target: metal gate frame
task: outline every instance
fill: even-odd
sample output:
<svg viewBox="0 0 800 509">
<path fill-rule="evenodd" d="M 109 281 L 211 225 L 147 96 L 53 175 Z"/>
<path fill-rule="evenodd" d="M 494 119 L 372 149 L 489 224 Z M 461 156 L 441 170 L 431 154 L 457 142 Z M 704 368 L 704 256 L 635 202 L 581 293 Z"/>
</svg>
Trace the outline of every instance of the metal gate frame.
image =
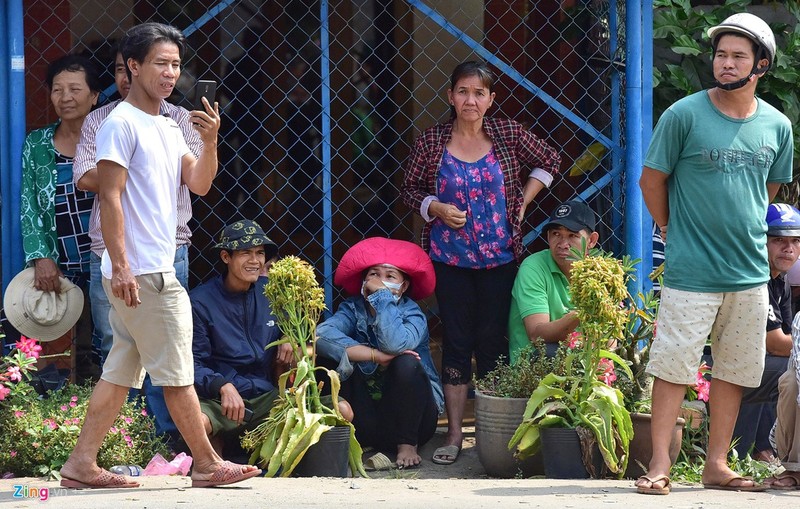
<svg viewBox="0 0 800 509">
<path fill-rule="evenodd" d="M 623 217 L 616 213 L 612 219 L 612 229 L 624 229 L 624 253 L 642 261 L 637 267 L 636 279 L 630 289 L 634 293 L 650 285 L 648 277 L 652 263 L 652 246 L 650 242 L 652 220 L 643 204 L 638 182 L 642 169 L 644 151 L 649 143 L 652 125 L 652 0 L 624 0 L 625 60 L 616 63 L 611 86 L 612 132 L 610 138 L 530 81 L 523 75 L 451 23 L 422 0 L 405 0 L 409 5 L 438 25 L 515 81 L 575 126 L 611 151 L 612 170 L 577 196 L 586 201 L 610 184 L 616 211 L 625 209 Z M 7 107 L 0 112 L 0 198 L 2 202 L 2 290 L 23 266 L 22 246 L 19 217 L 22 146 L 26 131 L 25 106 L 25 74 L 22 0 L 6 0 L 0 9 L 0 32 L 8 35 L 0 40 L 0 96 Z M 326 304 L 331 308 L 333 301 L 332 174 L 331 112 L 329 0 L 320 0 L 321 37 L 322 119 L 323 273 Z M 186 36 L 199 29 L 235 0 L 222 0 L 184 30 Z M 610 8 L 611 56 L 618 51 L 616 8 Z M 624 110 L 625 114 L 624 147 L 622 143 L 622 96 L 619 68 L 624 68 Z M 542 228 L 541 222 L 525 238 L 526 245 L 538 236 Z"/>
</svg>

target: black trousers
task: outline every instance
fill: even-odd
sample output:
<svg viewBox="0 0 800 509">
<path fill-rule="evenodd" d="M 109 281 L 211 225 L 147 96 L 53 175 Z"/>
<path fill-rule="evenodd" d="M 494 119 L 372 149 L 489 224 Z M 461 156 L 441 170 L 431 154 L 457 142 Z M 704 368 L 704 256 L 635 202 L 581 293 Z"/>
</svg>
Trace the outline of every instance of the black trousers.
<svg viewBox="0 0 800 509">
<path fill-rule="evenodd" d="M 356 436 L 362 446 L 371 446 L 381 451 L 396 452 L 397 444 L 405 444 L 421 446 L 431 439 L 436 429 L 438 413 L 429 379 L 420 361 L 410 355 L 404 354 L 393 359 L 382 377 L 381 400 L 374 400 L 367 386 L 367 377 L 356 367 L 352 375 L 341 385 L 340 396 L 346 399 L 353 408 Z"/>
<path fill-rule="evenodd" d="M 451 266 L 438 262 L 433 262 L 437 280 L 436 293 L 440 314 L 444 330 L 442 356 L 442 383 L 453 385 L 468 384 L 471 380 L 471 358 L 475 354 L 477 373 L 479 378 L 495 368 L 500 356 L 509 357 L 509 347 L 507 332 L 512 287 L 517 273 L 517 266 L 514 262 L 491 269 L 469 269 Z"/>
</svg>

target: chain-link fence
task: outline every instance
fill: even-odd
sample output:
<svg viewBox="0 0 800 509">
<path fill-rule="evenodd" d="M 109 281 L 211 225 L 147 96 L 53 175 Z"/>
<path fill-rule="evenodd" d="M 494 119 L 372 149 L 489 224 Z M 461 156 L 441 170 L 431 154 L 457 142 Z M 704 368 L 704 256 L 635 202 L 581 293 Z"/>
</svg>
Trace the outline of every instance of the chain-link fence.
<svg viewBox="0 0 800 509">
<path fill-rule="evenodd" d="M 281 254 L 299 254 L 324 272 L 325 261 L 335 264 L 346 248 L 366 236 L 381 235 L 412 240 L 421 220 L 401 203 L 399 192 L 404 161 L 414 138 L 425 128 L 450 117 L 446 95 L 450 72 L 460 61 L 487 59 L 499 73 L 493 115 L 516 119 L 559 150 L 563 159 L 562 174 L 528 211 L 529 251 L 544 247 L 535 230 L 558 202 L 582 193 L 601 216 L 600 237 L 605 248 L 621 252 L 623 95 L 621 41 L 624 2 L 593 0 L 562 2 L 453 0 L 425 3 L 414 0 L 337 0 L 322 3 L 311 0 L 75 0 L 71 1 L 33 0 L 25 2 L 27 128 L 38 128 L 56 119 L 42 78 L 48 62 L 67 52 L 90 52 L 103 66 L 108 99 L 117 97 L 113 84 L 114 45 L 126 28 L 148 19 L 173 24 L 187 33 L 188 51 L 173 102 L 191 109 L 195 79 L 216 80 L 223 117 L 219 148 L 220 170 L 209 195 L 193 199 L 191 286 L 209 277 L 216 260 L 208 248 L 224 224 L 241 217 L 258 220 L 281 247 Z"/>
</svg>

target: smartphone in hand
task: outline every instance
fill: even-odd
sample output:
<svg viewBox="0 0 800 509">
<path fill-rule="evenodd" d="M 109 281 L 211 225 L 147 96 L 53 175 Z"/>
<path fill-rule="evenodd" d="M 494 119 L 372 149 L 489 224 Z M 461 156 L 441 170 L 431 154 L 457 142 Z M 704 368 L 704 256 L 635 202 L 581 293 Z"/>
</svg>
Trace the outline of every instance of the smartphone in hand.
<svg viewBox="0 0 800 509">
<path fill-rule="evenodd" d="M 253 417 L 254 411 L 249 408 L 245 407 L 244 412 L 243 422 L 250 422 Z"/>
<path fill-rule="evenodd" d="M 212 107 L 214 103 L 216 94 L 216 89 L 217 85 L 215 81 L 209 80 L 197 80 L 195 88 L 195 102 L 194 104 L 195 110 L 205 111 L 205 107 L 202 102 L 202 97 L 205 97 Z"/>
</svg>

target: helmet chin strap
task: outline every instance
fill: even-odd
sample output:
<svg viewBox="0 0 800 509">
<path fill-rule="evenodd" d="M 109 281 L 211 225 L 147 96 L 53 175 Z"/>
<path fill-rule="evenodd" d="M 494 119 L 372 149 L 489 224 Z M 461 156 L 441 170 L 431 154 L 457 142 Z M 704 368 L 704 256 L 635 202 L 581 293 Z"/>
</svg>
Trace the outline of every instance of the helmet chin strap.
<svg viewBox="0 0 800 509">
<path fill-rule="evenodd" d="M 758 59 L 754 64 L 753 68 L 748 76 L 732 83 L 723 84 L 717 80 L 713 81 L 712 85 L 723 90 L 729 91 L 736 90 L 743 87 L 748 84 L 752 77 L 758 75 L 763 74 L 771 67 L 768 65 L 764 67 L 758 67 Z"/>
<path fill-rule="evenodd" d="M 735 82 L 724 84 L 716 80 L 712 83 L 716 87 L 728 91 L 736 90 L 745 86 L 756 73 L 752 71 L 748 76 L 739 80 Z"/>
</svg>

